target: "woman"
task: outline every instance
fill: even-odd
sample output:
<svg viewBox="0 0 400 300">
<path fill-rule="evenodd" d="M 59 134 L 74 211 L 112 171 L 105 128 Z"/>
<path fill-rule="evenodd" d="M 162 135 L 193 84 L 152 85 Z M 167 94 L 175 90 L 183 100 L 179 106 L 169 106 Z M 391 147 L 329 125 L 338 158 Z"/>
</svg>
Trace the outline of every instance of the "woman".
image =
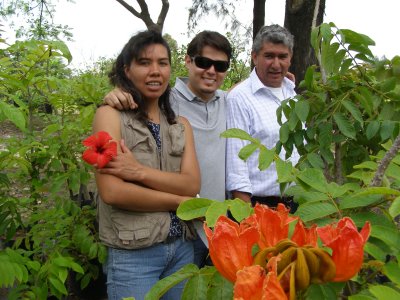
<svg viewBox="0 0 400 300">
<path fill-rule="evenodd" d="M 93 126 L 94 132 L 106 131 L 117 141 L 121 141 L 118 156 L 96 174 L 96 181 L 100 198 L 98 203 L 100 239 L 108 246 L 108 259 L 104 269 L 107 275 L 107 287 L 109 299 L 121 299 L 125 297 L 134 297 L 138 300 L 142 299 L 152 286 L 159 280 L 175 272 L 185 265 L 193 262 L 192 232 L 190 226 L 177 218 L 174 212 L 181 202 L 194 197 L 200 190 L 200 175 L 194 147 L 192 130 L 188 121 L 182 117 L 176 118 L 169 104 L 169 82 L 171 70 L 171 53 L 167 43 L 157 31 L 143 31 L 132 37 L 119 55 L 109 76 L 112 83 L 121 87 L 133 95 L 139 104 L 137 110 L 120 112 L 108 106 L 100 107 L 96 113 Z M 180 299 L 183 283 L 166 292 L 163 299 Z"/>
</svg>

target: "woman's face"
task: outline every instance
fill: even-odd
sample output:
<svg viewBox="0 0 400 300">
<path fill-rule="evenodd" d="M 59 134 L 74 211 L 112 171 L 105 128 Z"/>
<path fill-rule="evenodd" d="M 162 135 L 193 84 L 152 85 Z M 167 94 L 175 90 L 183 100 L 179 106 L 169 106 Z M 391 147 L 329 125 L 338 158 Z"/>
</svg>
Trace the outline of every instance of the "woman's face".
<svg viewBox="0 0 400 300">
<path fill-rule="evenodd" d="M 150 100 L 158 99 L 166 90 L 170 79 L 171 71 L 171 66 L 169 62 L 168 51 L 162 44 L 153 44 L 148 46 L 143 50 L 138 59 L 133 59 L 130 65 L 125 67 L 125 74 L 134 84 L 136 88 L 140 91 L 145 99 Z"/>
</svg>

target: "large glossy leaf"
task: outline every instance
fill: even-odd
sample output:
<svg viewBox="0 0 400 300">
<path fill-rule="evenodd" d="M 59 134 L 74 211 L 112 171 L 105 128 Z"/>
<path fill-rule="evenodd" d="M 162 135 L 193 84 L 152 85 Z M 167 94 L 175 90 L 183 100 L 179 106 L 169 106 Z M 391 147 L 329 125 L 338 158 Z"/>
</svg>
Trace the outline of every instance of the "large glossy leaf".
<svg viewBox="0 0 400 300">
<path fill-rule="evenodd" d="M 335 113 L 333 116 L 334 119 L 338 127 L 342 134 L 350 138 L 355 139 L 356 134 L 355 129 L 352 123 L 341 113 Z"/>
<path fill-rule="evenodd" d="M 233 299 L 233 284 L 226 279 L 219 274 L 221 273 L 215 272 L 213 276 L 211 282 L 212 283 L 209 288 L 207 295 L 207 299 L 212 300 L 218 300 Z"/>
<path fill-rule="evenodd" d="M 0 101 L 0 113 L 4 114 L 8 120 L 9 120 L 22 131 L 24 131 L 27 129 L 26 126 L 26 122 L 24 113 L 17 108 L 2 101 Z"/>
<path fill-rule="evenodd" d="M 369 140 L 375 136 L 379 130 L 380 126 L 380 122 L 376 120 L 372 121 L 367 125 L 366 131 L 366 135 Z"/>
<path fill-rule="evenodd" d="M 228 202 L 222 202 L 214 201 L 210 206 L 206 213 L 206 218 L 207 226 L 211 227 L 215 227 L 214 226 L 218 218 L 222 215 L 226 215 L 228 208 Z"/>
<path fill-rule="evenodd" d="M 400 293 L 394 289 L 391 288 L 387 286 L 380 285 L 376 285 L 371 287 L 370 286 L 369 291 L 379 300 L 398 299 L 400 299 Z"/>
<path fill-rule="evenodd" d="M 247 140 L 255 143 L 258 144 L 260 143 L 258 139 L 255 139 L 245 131 L 240 129 L 234 128 L 230 128 L 232 129 L 227 129 L 226 131 L 222 132 L 220 136 L 226 138 L 238 138 L 243 140 Z"/>
<path fill-rule="evenodd" d="M 253 211 L 253 208 L 252 208 L 250 203 L 247 203 L 239 199 L 236 199 L 232 200 L 226 200 L 227 203 L 229 207 L 229 209 L 233 217 L 239 222 L 250 215 Z"/>
<path fill-rule="evenodd" d="M 345 108 L 346 108 L 348 112 L 352 113 L 351 114 L 354 118 L 356 120 L 362 125 L 363 125 L 363 120 L 362 115 L 358 107 L 352 102 L 348 100 L 344 100 L 340 103 L 342 103 Z"/>
<path fill-rule="evenodd" d="M 286 143 L 289 137 L 289 127 L 287 123 L 285 123 L 280 127 L 279 134 L 279 139 L 282 144 Z"/>
<path fill-rule="evenodd" d="M 208 286 L 213 276 L 216 272 L 216 269 L 212 267 L 206 267 L 201 269 L 200 269 L 198 273 L 193 273 L 193 275 L 188 281 L 185 285 L 184 290 L 182 294 L 181 300 L 198 300 L 207 299 Z"/>
<path fill-rule="evenodd" d="M 344 42 L 348 44 L 357 44 L 373 46 L 375 45 L 375 42 L 371 38 L 366 35 L 358 33 L 349 29 L 340 29 L 341 33 L 344 37 Z"/>
<path fill-rule="evenodd" d="M 322 202 L 318 203 L 314 202 L 312 203 L 308 203 L 300 205 L 296 213 L 295 214 L 299 216 L 304 222 L 312 221 L 316 219 L 322 218 L 332 214 L 338 212 L 336 208 L 332 203 L 328 202 Z"/>
<path fill-rule="evenodd" d="M 292 173 L 293 167 L 290 161 L 284 161 L 280 159 L 278 159 L 275 161 L 278 177 L 278 181 L 279 183 L 288 182 L 294 181 L 294 177 Z"/>
<path fill-rule="evenodd" d="M 306 169 L 296 176 L 303 183 L 313 188 L 318 191 L 323 193 L 327 192 L 327 184 L 325 176 L 324 176 L 322 171 L 318 169 Z"/>
<path fill-rule="evenodd" d="M 398 217 L 396 216 L 400 215 L 400 197 L 397 197 L 392 203 L 389 208 L 389 213 L 392 217 L 393 218 Z"/>
<path fill-rule="evenodd" d="M 193 276 L 199 272 L 199 270 L 197 266 L 193 264 L 188 264 L 173 274 L 169 276 L 158 281 L 145 296 L 145 300 L 159 299 L 172 287 L 184 280 L 189 278 Z"/>
<path fill-rule="evenodd" d="M 400 196 L 400 191 L 395 189 L 384 187 L 367 187 L 354 194 L 355 197 L 366 195 L 391 195 Z"/>
<path fill-rule="evenodd" d="M 325 285 L 319 284 L 313 284 L 307 289 L 306 298 L 304 299 L 309 300 L 323 299 L 326 300 L 336 300 L 337 298 L 337 294 L 335 290 L 328 284 L 323 284 Z"/>
<path fill-rule="evenodd" d="M 371 195 L 361 196 L 349 195 L 351 196 L 344 197 L 341 199 L 339 205 L 340 209 L 347 209 L 351 208 L 364 207 L 370 205 L 372 205 L 380 201 L 381 201 L 382 197 L 379 195 Z"/>
<path fill-rule="evenodd" d="M 259 163 L 258 167 L 261 171 L 266 169 L 270 166 L 274 159 L 275 153 L 275 148 L 271 149 L 268 149 L 263 145 L 260 146 L 259 159 Z"/>
<path fill-rule="evenodd" d="M 209 199 L 203 198 L 194 198 L 186 201 L 182 203 L 178 206 L 177 213 L 178 217 L 183 220 L 190 220 L 201 217 L 205 216 L 206 213 L 208 209 L 214 201 Z"/>
<path fill-rule="evenodd" d="M 400 233 L 398 229 L 391 226 L 373 225 L 372 228 L 371 232 L 371 236 L 373 236 L 378 239 L 380 239 L 387 244 L 392 247 L 398 252 L 400 251 Z"/>
<path fill-rule="evenodd" d="M 391 261 L 387 263 L 386 263 L 383 268 L 384 274 L 389 277 L 390 280 L 398 285 L 400 285 L 400 265 L 392 261 Z"/>
<path fill-rule="evenodd" d="M 241 149 L 240 150 L 238 155 L 239 157 L 240 158 L 245 161 L 258 149 L 258 145 L 252 143 L 245 146 Z"/>
</svg>

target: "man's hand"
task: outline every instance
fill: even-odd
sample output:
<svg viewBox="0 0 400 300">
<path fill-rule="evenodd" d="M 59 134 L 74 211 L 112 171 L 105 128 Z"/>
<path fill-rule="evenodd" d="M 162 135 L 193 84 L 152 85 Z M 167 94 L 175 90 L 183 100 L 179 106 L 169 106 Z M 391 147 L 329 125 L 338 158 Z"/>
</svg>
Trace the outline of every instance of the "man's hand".
<svg viewBox="0 0 400 300">
<path fill-rule="evenodd" d="M 126 181 L 135 182 L 139 182 L 143 180 L 144 174 L 143 170 L 144 166 L 139 163 L 135 158 L 132 152 L 126 146 L 123 139 L 120 143 L 122 151 L 118 153 L 118 155 L 112 158 L 112 160 L 103 168 L 97 170 L 99 173 L 113 175 L 122 179 Z"/>
<path fill-rule="evenodd" d="M 117 87 L 116 87 L 105 96 L 103 100 L 103 103 L 108 105 L 116 109 L 121 110 L 126 110 L 133 109 L 137 108 L 137 104 L 134 101 L 131 94 L 124 91 Z"/>
<path fill-rule="evenodd" d="M 295 75 L 293 73 L 289 72 L 288 72 L 286 73 L 286 77 L 290 80 L 295 83 L 296 82 L 295 77 Z"/>
</svg>

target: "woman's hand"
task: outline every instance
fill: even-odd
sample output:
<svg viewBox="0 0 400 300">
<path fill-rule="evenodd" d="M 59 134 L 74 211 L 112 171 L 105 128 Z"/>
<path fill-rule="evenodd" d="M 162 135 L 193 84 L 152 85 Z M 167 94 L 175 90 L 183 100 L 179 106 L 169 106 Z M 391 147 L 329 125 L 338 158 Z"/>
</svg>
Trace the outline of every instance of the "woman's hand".
<svg viewBox="0 0 400 300">
<path fill-rule="evenodd" d="M 97 170 L 99 173 L 113 175 L 122 179 L 126 181 L 135 182 L 140 182 L 144 180 L 144 170 L 146 167 L 139 163 L 136 159 L 131 151 L 126 146 L 123 139 L 120 142 L 121 152 L 115 157 L 103 168 Z"/>
</svg>

